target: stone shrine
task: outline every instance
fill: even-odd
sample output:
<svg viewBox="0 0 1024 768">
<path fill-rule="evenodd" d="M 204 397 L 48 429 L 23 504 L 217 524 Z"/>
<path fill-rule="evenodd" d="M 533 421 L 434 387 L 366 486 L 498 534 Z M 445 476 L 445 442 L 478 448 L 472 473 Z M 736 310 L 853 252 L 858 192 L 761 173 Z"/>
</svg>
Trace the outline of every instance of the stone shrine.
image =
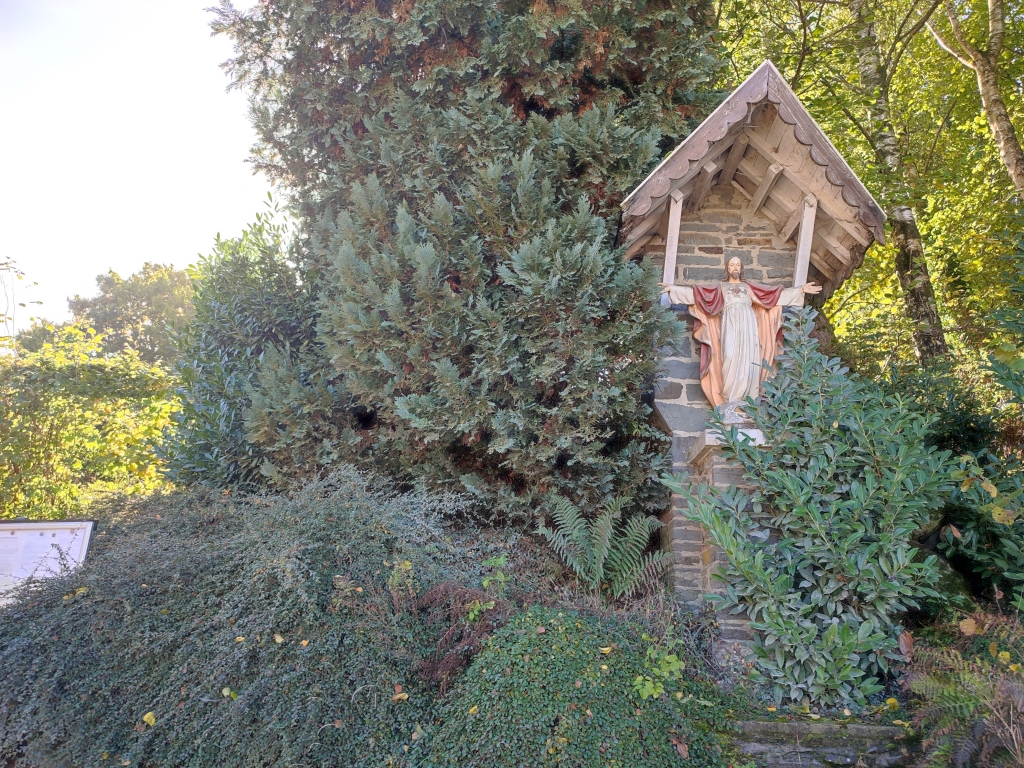
<svg viewBox="0 0 1024 768">
<path fill-rule="evenodd" d="M 863 261 L 865 251 L 874 241 L 884 243 L 885 214 L 797 98 L 771 61 L 765 61 L 625 199 L 619 241 L 627 246 L 627 258 L 651 260 L 660 267 L 666 286 L 711 286 L 724 280 L 728 261 L 740 259 L 744 280 L 765 286 L 799 287 L 813 281 L 821 291 L 788 302 L 820 307 Z M 712 407 L 707 391 L 708 347 L 692 338 L 698 308 L 673 305 L 689 325 L 690 337 L 668 355 L 655 394 L 656 409 L 672 439 L 673 472 L 686 472 L 693 483 L 704 481 L 720 486 L 743 485 L 742 470 L 721 458 L 717 433 L 706 428 Z M 678 601 L 697 605 L 705 594 L 719 589 L 711 579 L 717 555 L 699 524 L 684 522 L 679 513 L 683 500 L 675 495 L 664 517 L 666 546 L 676 554 L 670 580 Z M 734 617 L 722 623 L 722 640 L 747 640 L 750 634 L 743 620 Z M 747 432 L 756 443 L 762 439 L 755 429 Z M 687 289 L 665 295 L 690 296 Z"/>
</svg>

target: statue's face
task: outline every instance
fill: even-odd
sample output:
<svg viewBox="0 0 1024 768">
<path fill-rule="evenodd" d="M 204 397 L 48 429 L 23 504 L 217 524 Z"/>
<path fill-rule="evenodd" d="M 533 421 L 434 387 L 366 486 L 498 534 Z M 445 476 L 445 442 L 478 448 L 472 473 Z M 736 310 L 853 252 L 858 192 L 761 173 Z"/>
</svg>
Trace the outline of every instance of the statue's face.
<svg viewBox="0 0 1024 768">
<path fill-rule="evenodd" d="M 739 279 L 742 274 L 742 261 L 738 258 L 734 257 L 729 260 L 727 264 L 727 272 L 730 278 Z"/>
</svg>

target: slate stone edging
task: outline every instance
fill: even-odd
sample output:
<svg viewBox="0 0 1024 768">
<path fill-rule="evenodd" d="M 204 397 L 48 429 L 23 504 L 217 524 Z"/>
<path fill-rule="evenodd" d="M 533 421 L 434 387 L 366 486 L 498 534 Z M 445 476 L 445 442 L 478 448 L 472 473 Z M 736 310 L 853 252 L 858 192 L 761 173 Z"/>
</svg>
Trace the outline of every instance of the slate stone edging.
<svg viewBox="0 0 1024 768">
<path fill-rule="evenodd" d="M 855 724 L 788 722 L 743 721 L 736 723 L 740 733 L 732 739 L 740 754 L 752 759 L 760 768 L 828 768 L 835 766 L 853 766 L 857 768 L 887 768 L 899 766 L 909 766 L 919 749 L 918 744 L 906 743 L 906 732 L 898 727 Z"/>
</svg>

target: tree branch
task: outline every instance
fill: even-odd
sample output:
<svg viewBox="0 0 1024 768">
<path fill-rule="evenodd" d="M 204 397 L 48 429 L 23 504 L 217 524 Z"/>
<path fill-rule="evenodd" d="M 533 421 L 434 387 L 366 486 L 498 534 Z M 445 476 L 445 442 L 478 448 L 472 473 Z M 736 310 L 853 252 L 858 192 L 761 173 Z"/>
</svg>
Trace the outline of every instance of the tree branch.
<svg viewBox="0 0 1024 768">
<path fill-rule="evenodd" d="M 839 98 L 830 82 L 820 75 L 818 81 L 835 99 L 840 108 L 843 113 L 860 132 L 868 142 L 873 151 L 877 153 L 877 147 L 871 135 L 851 111 L 842 102 Z"/>
<path fill-rule="evenodd" d="M 911 43 L 923 27 L 929 23 L 932 16 L 943 0 L 933 0 L 931 6 L 922 14 L 920 18 L 902 38 L 895 39 L 886 63 L 886 75 L 884 87 L 888 91 L 900 61 Z M 901 26 L 910 18 L 910 11 Z"/>
<path fill-rule="evenodd" d="M 981 56 L 980 52 L 971 45 L 964 35 L 954 8 L 950 0 L 943 0 L 943 5 L 954 36 L 963 53 L 973 60 Z"/>
<path fill-rule="evenodd" d="M 950 116 L 957 103 L 957 99 L 954 98 L 951 102 L 950 106 L 940 122 L 929 151 L 924 167 L 922 171 L 922 175 L 926 175 L 930 166 L 931 161 L 939 139 Z"/>
<path fill-rule="evenodd" d="M 941 48 L 951 55 L 960 63 L 966 67 L 973 70 L 974 66 L 973 62 L 955 49 L 943 36 L 938 30 L 935 24 L 930 20 L 927 25 L 933 36 Z"/>
</svg>

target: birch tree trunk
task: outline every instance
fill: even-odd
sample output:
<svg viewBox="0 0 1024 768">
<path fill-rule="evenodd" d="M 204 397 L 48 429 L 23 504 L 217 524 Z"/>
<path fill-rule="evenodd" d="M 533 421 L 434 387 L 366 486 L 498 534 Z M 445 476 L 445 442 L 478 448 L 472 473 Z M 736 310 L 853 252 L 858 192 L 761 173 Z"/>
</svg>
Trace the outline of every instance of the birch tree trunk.
<svg viewBox="0 0 1024 768">
<path fill-rule="evenodd" d="M 940 31 L 934 22 L 929 22 L 928 26 L 940 46 L 962 64 L 975 72 L 982 106 L 1001 159 L 1017 192 L 1024 194 L 1024 153 L 1002 96 L 999 81 L 999 61 L 1005 37 L 1005 11 L 1004 0 L 988 0 L 988 20 L 989 32 L 986 50 L 974 45 L 964 33 L 953 4 L 946 0 L 943 5 L 952 33 L 951 37 Z"/>
<path fill-rule="evenodd" d="M 879 44 L 867 0 L 855 0 L 850 4 L 857 41 L 858 71 L 861 82 L 870 99 L 870 113 L 865 123 L 885 184 L 883 198 L 896 251 L 895 268 L 903 293 L 906 314 L 914 325 L 913 339 L 918 360 L 925 365 L 948 352 L 915 212 L 907 202 L 910 196 L 904 177 L 905 166 L 890 118 L 889 77 L 882 62 Z"/>
</svg>

